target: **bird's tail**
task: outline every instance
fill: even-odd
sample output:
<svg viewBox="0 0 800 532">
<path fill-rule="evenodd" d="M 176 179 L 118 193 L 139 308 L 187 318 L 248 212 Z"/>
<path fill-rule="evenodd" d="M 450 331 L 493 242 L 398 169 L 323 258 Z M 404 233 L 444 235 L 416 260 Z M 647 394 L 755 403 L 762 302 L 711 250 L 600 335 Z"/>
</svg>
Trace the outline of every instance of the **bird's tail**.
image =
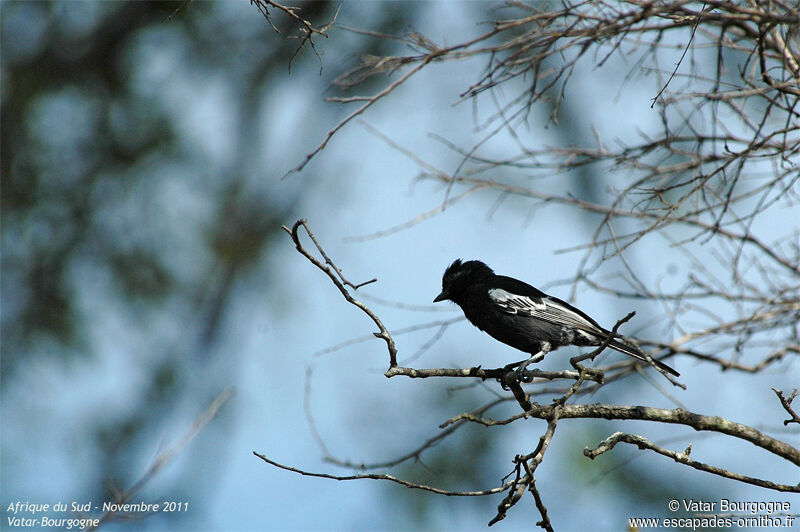
<svg viewBox="0 0 800 532">
<path fill-rule="evenodd" d="M 613 338 L 609 344 L 609 347 L 632 357 L 649 363 L 648 357 L 639 349 L 632 345 Z M 669 366 L 651 357 L 650 360 L 659 368 L 677 377 L 681 376 L 678 372 Z"/>
</svg>

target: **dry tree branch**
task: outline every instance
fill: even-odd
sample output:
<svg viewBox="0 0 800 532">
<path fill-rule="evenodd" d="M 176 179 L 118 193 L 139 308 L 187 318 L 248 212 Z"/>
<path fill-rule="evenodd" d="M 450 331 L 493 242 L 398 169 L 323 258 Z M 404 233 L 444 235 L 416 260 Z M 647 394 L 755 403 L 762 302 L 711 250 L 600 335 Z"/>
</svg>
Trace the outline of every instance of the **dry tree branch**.
<svg viewBox="0 0 800 532">
<path fill-rule="evenodd" d="M 448 377 L 476 377 L 482 379 L 499 379 L 505 377 L 508 372 L 503 368 L 484 369 L 479 366 L 464 369 L 446 368 L 417 369 L 398 366 L 389 368 L 384 374 L 387 378 L 401 375 L 413 378 Z M 566 379 L 577 380 L 580 373 L 568 370 L 560 371 L 546 371 L 533 368 L 526 371 L 525 375 L 534 378 L 549 380 Z M 585 378 L 597 382 L 602 382 L 602 375 L 593 374 Z"/>
<path fill-rule="evenodd" d="M 796 485 L 780 484 L 728 471 L 724 469 L 690 459 L 691 444 L 682 453 L 663 448 L 653 443 L 641 436 L 617 432 L 603 440 L 595 449 L 585 448 L 584 455 L 592 459 L 614 448 L 616 444 L 621 442 L 635 445 L 640 449 L 648 449 L 672 459 L 677 462 L 699 470 L 741 482 L 777 491 L 800 493 L 800 483 Z"/>
<path fill-rule="evenodd" d="M 514 78 L 531 74 L 538 80 L 540 74 L 553 78 L 542 88 L 533 87 L 529 105 L 541 97 L 563 77 L 562 90 L 575 64 L 589 46 L 610 46 L 610 50 L 597 66 L 602 65 L 611 53 L 620 52 L 621 44 L 627 41 L 629 35 L 660 35 L 668 31 L 691 29 L 690 44 L 698 27 L 721 27 L 754 43 L 760 39 L 762 55 L 771 54 L 770 59 L 784 61 L 791 71 L 797 68 L 796 53 L 776 29 L 778 25 L 790 27 L 797 24 L 797 13 L 754 9 L 743 11 L 732 2 L 705 2 L 699 10 L 692 9 L 690 3 L 682 1 L 661 3 L 627 2 L 631 9 L 626 12 L 607 2 L 566 4 L 558 11 L 540 11 L 528 16 L 496 22 L 492 30 L 469 41 L 450 46 L 438 46 L 419 34 L 412 33 L 405 38 L 411 46 L 420 47 L 429 52 L 405 57 L 369 57 L 358 67 L 337 81 L 340 86 L 351 87 L 379 72 L 414 63 L 421 65 L 429 63 L 434 53 L 436 60 L 462 60 L 469 57 L 486 55 L 490 58 L 486 73 L 461 96 L 473 97 L 490 88 Z M 552 75 L 540 72 L 543 63 L 550 57 L 563 56 L 573 50 L 576 56 L 569 59 Z M 371 101 L 374 97 L 332 98 L 343 103 L 354 101 Z M 773 85 L 770 89 L 793 91 L 792 87 L 777 87 Z M 500 35 L 506 40 L 498 44 L 491 40 Z M 774 28 L 766 36 L 761 27 Z M 656 39 L 650 53 L 659 47 Z"/>
<path fill-rule="evenodd" d="M 797 23 L 798 11 L 782 5 L 765 5 L 744 9 L 735 3 L 722 1 L 706 2 L 699 11 L 687 2 L 652 3 L 631 1 L 622 8 L 607 2 L 566 4 L 560 10 L 535 12 L 522 17 L 497 22 L 492 30 L 469 41 L 451 46 L 438 46 L 419 34 L 409 34 L 405 40 L 423 53 L 400 57 L 391 56 L 371 59 L 359 68 L 351 81 L 347 75 L 337 83 L 343 86 L 351 86 L 378 72 L 416 65 L 403 76 L 375 95 L 332 99 L 341 103 L 361 101 L 366 103 L 332 129 L 320 145 L 294 171 L 299 171 L 330 139 L 344 125 L 379 99 L 385 96 L 419 69 L 434 61 L 457 60 L 483 55 L 491 58 L 485 76 L 464 94 L 474 96 L 494 86 L 534 72 L 537 81 L 544 61 L 574 51 L 576 57 L 568 58 L 544 88 L 530 87 L 530 98 L 515 98 L 512 102 L 523 102 L 528 107 L 546 93 L 560 77 L 564 77 L 561 92 L 576 61 L 589 46 L 611 46 L 611 52 L 618 52 L 629 35 L 659 34 L 645 55 L 658 51 L 661 32 L 691 28 L 692 35 L 698 29 L 718 27 L 722 29 L 717 45 L 721 47 L 739 46 L 742 50 L 757 54 L 763 61 L 783 61 L 791 73 L 797 62 L 796 51 L 792 48 L 797 36 L 790 28 Z M 688 159 L 683 169 L 645 165 L 652 173 L 641 185 L 670 174 L 688 173 L 697 168 L 702 173 L 682 197 L 655 219 L 659 227 L 675 221 L 666 217 L 675 214 L 678 208 L 699 193 L 704 193 L 711 178 L 726 181 L 724 174 L 737 161 L 753 160 L 770 147 L 766 144 L 771 135 L 761 138 L 761 127 L 753 122 L 754 136 L 751 140 L 739 138 L 724 139 L 725 153 L 703 153 L 702 146 L 719 146 L 723 141 L 695 131 L 683 141 L 672 132 L 643 145 L 638 158 L 631 153 L 625 155 L 609 153 L 594 157 L 595 161 L 608 160 L 629 164 L 646 163 L 642 156 L 656 149 Z M 786 110 L 787 118 L 800 116 L 793 103 L 777 99 L 767 93 L 793 95 L 800 80 L 795 74 L 762 86 L 752 83 L 746 72 L 742 72 L 744 87 L 737 87 L 739 92 L 720 93 L 721 79 L 716 78 L 713 91 L 695 92 L 678 91 L 681 96 L 719 101 L 746 119 L 746 115 L 736 103 L 756 94 L 771 101 L 769 109 Z M 788 136 L 799 129 L 791 125 L 771 156 L 786 157 L 798 143 Z M 735 175 L 727 194 L 717 196 L 720 213 L 726 213 L 734 200 L 729 194 L 739 179 Z M 651 195 L 661 201 L 666 200 L 665 191 L 678 190 L 674 185 L 660 186 L 651 188 Z M 715 233 L 723 228 L 718 218 L 702 229 Z M 703 172 L 701 166 L 720 161 L 724 163 L 709 172 Z M 738 152 L 728 148 L 731 142 L 743 142 L 746 147 Z M 680 142 L 696 142 L 696 148 L 685 150 L 678 146 Z M 783 265 L 796 271 L 797 261 L 782 260 Z M 664 103 L 665 107 L 677 102 L 671 96 Z M 474 149 L 465 150 L 465 158 L 472 158 Z M 688 78 L 704 81 L 699 75 L 692 73 Z M 498 36 L 505 39 L 498 44 L 492 40 Z M 778 26 L 787 28 L 782 38 Z M 770 246 L 764 246 L 763 251 L 768 254 Z M 734 170 L 737 176 L 743 171 L 739 168 Z M 743 242 L 752 236 L 745 233 Z"/>
<path fill-rule="evenodd" d="M 347 460 L 339 459 L 331 456 L 323 446 L 323 449 L 326 454 L 324 461 L 341 467 L 364 470 L 392 467 L 412 459 L 420 461 L 423 453 L 432 448 L 439 442 L 443 440 L 467 423 L 467 421 L 463 421 L 459 423 L 454 423 L 445 429 L 440 431 L 426 440 L 411 451 L 397 457 L 382 462 L 368 463 L 358 463 Z M 491 408 L 507 400 L 504 398 L 498 398 L 472 411 L 473 415 L 481 415 Z"/>
<path fill-rule="evenodd" d="M 397 352 L 394 341 L 389 332 L 378 317 L 364 304 L 351 296 L 345 285 L 349 286 L 355 290 L 365 285 L 377 281 L 376 278 L 357 284 L 353 284 L 344 277 L 340 268 L 336 267 L 326 254 L 310 230 L 305 219 L 299 219 L 290 230 L 287 226 L 281 226 L 291 237 L 297 250 L 302 254 L 315 266 L 326 273 L 347 301 L 361 310 L 370 317 L 380 331 L 372 334 L 376 337 L 382 339 L 386 342 L 390 357 L 390 364 L 395 365 Z M 302 226 L 307 234 L 323 257 L 324 263 L 320 261 L 301 245 L 298 229 Z M 332 272 L 328 266 L 334 268 Z"/>
<path fill-rule="evenodd" d="M 684 347 L 680 345 L 687 340 L 679 339 L 669 343 L 643 340 L 640 342 L 644 345 L 653 346 L 660 349 L 666 350 L 667 353 L 684 355 L 698 360 L 715 364 L 724 370 L 735 370 L 748 373 L 759 373 L 769 366 L 784 359 L 788 353 L 800 354 L 800 345 L 795 345 L 785 346 L 763 358 L 762 360 L 755 364 L 744 364 L 735 360 L 725 360 L 715 355 L 711 355 L 699 352 L 698 350 Z"/>
<path fill-rule="evenodd" d="M 791 417 L 783 422 L 784 425 L 787 425 L 791 423 L 796 423 L 800 424 L 800 416 L 791 408 L 791 404 L 798 394 L 798 390 L 794 388 L 788 398 L 785 398 L 782 391 L 772 388 L 778 397 L 783 407 Z"/>
<path fill-rule="evenodd" d="M 307 476 L 330 479 L 339 481 L 360 480 L 366 479 L 379 480 L 385 480 L 393 482 L 409 488 L 418 489 L 431 492 L 442 495 L 451 496 L 467 497 L 476 496 L 484 496 L 504 492 L 511 484 L 510 482 L 498 487 L 486 490 L 461 492 L 445 490 L 426 485 L 409 482 L 387 474 L 363 474 L 343 476 L 311 472 L 278 463 L 272 460 L 266 456 L 253 450 L 254 455 L 269 464 L 281 469 Z"/>
<path fill-rule="evenodd" d="M 675 76 L 689 49 L 693 41 L 699 24 L 702 18 L 702 14 L 697 16 L 693 25 L 690 36 L 681 56 L 675 65 L 675 67 L 671 74 L 663 86 L 652 100 L 651 109 L 653 108 L 661 95 L 666 91 L 669 84 Z M 704 3 L 701 13 L 705 11 L 706 5 Z"/>
<path fill-rule="evenodd" d="M 438 336 L 440 331 L 455 323 L 464 321 L 463 316 L 449 319 L 432 321 L 390 331 L 393 337 L 413 332 L 434 328 L 440 329 L 435 333 L 434 338 Z M 337 344 L 326 347 L 315 352 L 311 355 L 314 359 L 340 350 L 353 345 L 369 341 L 374 338 L 374 334 L 369 334 L 345 340 Z M 402 304 L 400 308 L 414 309 L 415 310 L 422 306 Z M 367 297 L 364 293 L 363 299 L 377 301 L 386 301 L 371 296 Z"/>
<path fill-rule="evenodd" d="M 298 12 L 301 9 L 297 7 L 289 7 L 271 0 L 250 0 L 251 5 L 255 5 L 270 26 L 276 33 L 280 34 L 281 32 L 275 25 L 272 20 L 270 14 L 270 7 L 280 10 L 300 25 L 299 32 L 301 41 L 288 63 L 289 70 L 291 73 L 291 66 L 295 58 L 307 42 L 311 47 L 320 64 L 320 75 L 322 72 L 322 59 L 320 54 L 317 49 L 313 39 L 314 35 L 318 35 L 327 38 L 327 33 L 334 24 L 339 14 L 342 4 L 341 2 L 335 12 L 330 22 L 323 27 L 319 28 L 315 27 L 311 22 L 301 17 Z"/>
<path fill-rule="evenodd" d="M 460 194 L 454 197 L 448 197 L 438 206 L 430 210 L 416 216 L 412 219 L 389 228 L 373 232 L 369 234 L 357 236 L 345 237 L 346 242 L 362 241 L 381 238 L 407 229 L 423 222 L 445 211 L 446 208 L 461 201 L 470 195 L 487 187 L 486 185 L 476 185 L 467 189 Z"/>
<path fill-rule="evenodd" d="M 784 268 L 791 274 L 800 274 L 800 265 L 787 257 L 782 256 L 771 246 L 749 233 L 738 233 L 707 222 L 687 214 L 674 215 L 648 211 L 642 211 L 604 205 L 576 198 L 569 195 L 558 195 L 527 188 L 477 178 L 463 177 L 449 177 L 450 180 L 471 185 L 482 185 L 500 190 L 505 193 L 522 197 L 529 197 L 548 203 L 560 204 L 576 207 L 588 212 L 600 214 L 610 217 L 649 220 L 654 223 L 641 233 L 652 231 L 662 224 L 678 224 L 696 228 L 705 233 L 709 232 L 716 236 L 722 236 L 732 241 L 746 243 L 754 246 L 767 258 L 773 259 L 776 264 Z"/>
<path fill-rule="evenodd" d="M 516 467 L 517 476 L 516 485 L 510 488 L 507 496 L 498 506 L 498 514 L 488 523 L 490 527 L 506 517 L 506 512 L 520 500 L 523 490 L 527 488 L 534 498 L 537 509 L 542 517 L 541 521 L 537 522 L 537 525 L 549 532 L 553 531 L 548 515 L 547 509 L 535 487 L 535 481 L 534 472 L 543 461 L 545 452 L 549 447 L 556 430 L 563 403 L 557 400 L 554 406 L 554 414 L 548 421 L 547 427 L 543 435 L 539 439 L 536 449 L 531 453 L 525 456 L 517 455 L 514 460 Z M 576 383 L 560 400 L 565 401 L 568 395 L 572 395 L 583 380 L 579 379 Z M 519 467 L 524 468 L 526 475 L 519 480 Z"/>
<path fill-rule="evenodd" d="M 572 404 L 543 406 L 535 403 L 531 410 L 499 421 L 462 414 L 453 418 L 442 425 L 444 427 L 455 421 L 465 420 L 488 426 L 504 425 L 520 419 L 532 417 L 551 421 L 557 414 L 559 419 L 594 418 L 625 420 L 639 420 L 682 425 L 690 427 L 697 431 L 707 431 L 720 433 L 749 442 L 800 467 L 800 449 L 765 434 L 752 427 L 731 421 L 721 417 L 696 414 L 683 409 L 666 409 L 643 406 L 622 406 L 595 403 L 597 404 Z"/>
<path fill-rule="evenodd" d="M 426 60 L 407 72 L 380 92 L 373 96 L 369 97 L 363 105 L 351 113 L 328 131 L 323 140 L 316 148 L 306 155 L 304 159 L 300 164 L 283 176 L 284 179 L 293 173 L 300 172 L 311 160 L 314 156 L 325 148 L 332 137 L 348 123 L 363 113 L 370 107 L 378 101 L 386 96 L 425 66 L 437 55 L 433 53 L 427 56 Z"/>
</svg>

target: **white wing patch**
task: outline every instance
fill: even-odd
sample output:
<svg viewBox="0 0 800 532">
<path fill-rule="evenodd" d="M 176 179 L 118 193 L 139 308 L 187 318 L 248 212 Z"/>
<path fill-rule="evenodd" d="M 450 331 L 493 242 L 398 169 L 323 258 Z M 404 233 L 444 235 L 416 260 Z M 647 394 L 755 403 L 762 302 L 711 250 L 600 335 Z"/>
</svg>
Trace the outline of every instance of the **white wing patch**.
<svg viewBox="0 0 800 532">
<path fill-rule="evenodd" d="M 546 305 L 541 298 L 533 298 L 514 294 L 498 288 L 489 290 L 489 296 L 492 301 L 505 312 L 511 314 L 517 314 L 519 313 L 533 316 L 546 310 Z"/>
<path fill-rule="evenodd" d="M 597 338 L 598 333 L 602 334 L 602 330 L 594 323 L 560 302 L 547 297 L 537 298 L 518 295 L 498 288 L 489 290 L 489 297 L 502 311 L 511 314 L 520 314 L 530 316 L 556 325 L 576 328 L 576 333 L 589 340 L 593 340 Z"/>
</svg>

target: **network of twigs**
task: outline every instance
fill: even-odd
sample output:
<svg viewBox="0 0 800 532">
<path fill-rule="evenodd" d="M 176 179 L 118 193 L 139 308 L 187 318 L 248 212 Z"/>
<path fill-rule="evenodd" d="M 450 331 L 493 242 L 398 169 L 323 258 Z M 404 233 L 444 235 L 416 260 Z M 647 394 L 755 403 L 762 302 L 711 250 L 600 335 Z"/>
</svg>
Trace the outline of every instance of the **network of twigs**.
<svg viewBox="0 0 800 532">
<path fill-rule="evenodd" d="M 562 2 L 555 8 L 510 0 L 481 36 L 444 46 L 414 31 L 398 36 L 348 28 L 374 37 L 398 41 L 411 53 L 362 57 L 361 62 L 335 80 L 342 91 L 354 91 L 368 80 L 387 79 L 374 94 L 333 96 L 329 101 L 355 106 L 292 171 L 299 172 L 344 128 L 419 72 L 441 62 L 484 57 L 485 69 L 458 97 L 462 100 L 490 97 L 496 111 L 480 125 L 481 140 L 466 148 L 438 138 L 462 160 L 455 171 L 444 171 L 376 131 L 383 140 L 418 163 L 424 177 L 444 184 L 445 196 L 440 207 L 399 226 L 370 235 L 376 238 L 421 222 L 476 192 L 523 197 L 536 205 L 559 204 L 597 215 L 599 223 L 570 282 L 630 298 L 644 298 L 662 303 L 679 337 L 669 341 L 643 340 L 641 344 L 657 357 L 686 357 L 727 370 L 755 373 L 800 356 L 800 235 L 794 222 L 778 240 L 766 240 L 758 223 L 774 208 L 797 208 L 800 155 L 800 6 L 783 1 L 631 1 Z M 499 521 L 529 491 L 541 516 L 540 527 L 553 530 L 535 475 L 561 420 L 572 418 L 634 419 L 679 424 L 744 440 L 800 466 L 800 450 L 751 427 L 728 420 L 675 409 L 574 403 L 570 400 L 639 370 L 633 360 L 593 369 L 572 358 L 572 370 L 533 373 L 534 383 L 525 389 L 499 369 L 416 369 L 399 365 L 395 339 L 375 312 L 353 295 L 362 284 L 350 282 L 327 255 L 303 219 L 287 230 L 298 252 L 329 277 L 346 301 L 363 311 L 379 329 L 373 334 L 385 342 L 389 361 L 386 377 L 500 379 L 513 393 L 442 423 L 442 431 L 403 457 L 368 467 L 387 467 L 413 459 L 466 424 L 498 425 L 534 417 L 548 422 L 535 450 L 515 456 L 513 469 L 499 486 L 479 491 L 454 492 L 402 480 L 387 474 L 330 475 L 298 470 L 255 452 L 265 462 L 297 473 L 341 480 L 381 479 L 444 495 L 477 496 L 506 493 L 489 524 Z M 569 81 L 578 68 L 602 68 L 611 58 L 631 65 L 628 80 L 644 75 L 655 76 L 660 86 L 651 101 L 661 125 L 656 132 L 640 132 L 638 141 L 610 144 L 597 135 L 593 146 L 530 146 L 518 132 L 538 103 L 549 106 L 549 120 L 557 121 Z M 684 254 L 694 271 L 678 290 L 654 292 L 623 259 L 625 251 L 656 234 Z M 666 449 L 639 435 L 616 433 L 583 453 L 591 459 L 623 442 L 657 453 L 684 465 L 736 481 L 785 492 L 800 492 L 800 486 L 749 477 L 693 459 L 690 446 L 682 452 Z M 590 201 L 530 184 L 588 167 L 605 169 L 627 177 L 608 203 Z M 599 282 L 594 274 L 607 258 L 620 257 L 628 290 Z M 502 131 L 516 141 L 517 153 L 500 159 L 484 154 L 480 147 Z M 713 241 L 713 258 L 726 266 L 730 279 L 718 279 L 698 253 L 699 246 Z M 495 421 L 486 413 L 502 401 L 517 401 L 521 413 Z M 774 390 L 790 424 L 800 422 L 791 402 L 798 394 Z M 702 328 L 686 326 L 682 316 L 700 314 L 708 321 Z M 304 34 L 312 44 L 315 34 L 328 34 L 329 25 L 317 33 L 306 20 Z M 759 361 L 747 364 L 740 359 L 743 352 L 761 353 Z M 551 404 L 539 405 L 530 399 L 537 394 L 554 397 Z M 434 323 L 441 334 L 452 321 Z M 314 246 L 303 245 L 301 231 L 309 237 Z M 697 348 L 705 340 L 713 343 L 714 349 Z M 709 308 L 726 308 L 726 312 L 712 313 Z M 260 2 L 262 11 L 276 4 Z M 328 457 L 345 467 L 354 465 Z"/>
</svg>

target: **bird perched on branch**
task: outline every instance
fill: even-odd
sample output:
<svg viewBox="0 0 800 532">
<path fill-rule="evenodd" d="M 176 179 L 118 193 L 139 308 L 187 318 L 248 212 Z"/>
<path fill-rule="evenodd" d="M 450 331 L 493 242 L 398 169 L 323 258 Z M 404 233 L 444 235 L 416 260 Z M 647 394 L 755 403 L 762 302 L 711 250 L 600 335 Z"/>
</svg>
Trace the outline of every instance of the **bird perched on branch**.
<svg viewBox="0 0 800 532">
<path fill-rule="evenodd" d="M 586 346 L 598 346 L 604 343 L 611 333 L 582 311 L 559 299 L 544 293 L 529 284 L 507 276 L 496 275 L 493 270 L 481 261 L 473 260 L 463 262 L 458 258 L 445 271 L 442 280 L 442 291 L 433 301 L 449 300 L 459 305 L 471 323 L 497 340 L 531 355 L 529 359 L 508 365 L 512 367 L 518 366 L 517 375 L 519 380 L 524 380 L 525 368 L 531 363 L 541 361 L 548 352 L 565 345 Z M 637 359 L 653 364 L 677 377 L 679 373 L 669 366 L 646 355 L 630 341 L 619 335 L 615 335 L 607 345 L 611 348 Z"/>
</svg>

